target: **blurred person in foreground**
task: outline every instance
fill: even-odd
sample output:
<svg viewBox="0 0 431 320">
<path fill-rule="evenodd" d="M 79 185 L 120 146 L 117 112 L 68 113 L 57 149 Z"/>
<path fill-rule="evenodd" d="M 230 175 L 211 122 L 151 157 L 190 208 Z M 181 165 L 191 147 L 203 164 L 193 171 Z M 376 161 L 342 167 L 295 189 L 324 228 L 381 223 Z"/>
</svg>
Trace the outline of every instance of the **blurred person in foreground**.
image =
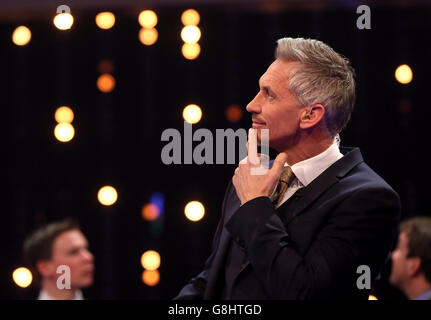
<svg viewBox="0 0 431 320">
<path fill-rule="evenodd" d="M 357 285 L 359 266 L 369 266 L 368 277 L 372 286 L 395 242 L 400 215 L 400 202 L 398 194 L 376 173 L 364 161 L 359 148 L 338 147 L 339 135 L 350 119 L 355 100 L 354 71 L 348 60 L 321 41 L 301 38 L 282 38 L 277 41 L 275 60 L 260 78 L 258 93 L 245 109 L 252 114 L 252 128 L 249 132 L 248 157 L 240 163 L 226 191 L 222 209 L 221 219 L 214 238 L 212 251 L 202 272 L 194 278 L 181 290 L 176 299 L 364 299 L 368 299 L 370 289 Z M 262 143 L 263 129 L 269 129 L 269 146 L 279 152 L 270 169 L 264 175 L 252 174 L 252 168 L 262 168 L 255 144 Z"/>
<path fill-rule="evenodd" d="M 431 217 L 414 217 L 402 222 L 400 226 L 400 232 L 398 238 L 398 243 L 396 248 L 392 253 L 392 268 L 390 278 L 390 283 L 402 290 L 408 299 L 413 300 L 431 300 Z"/>
<path fill-rule="evenodd" d="M 94 261 L 92 253 L 89 251 L 88 242 L 86 238 L 82 232 L 78 223 L 71 219 L 67 219 L 57 222 L 51 223 L 38 229 L 29 236 L 25 241 L 23 247 L 24 256 L 32 268 L 39 275 L 40 289 L 38 300 L 84 300 L 81 288 L 86 288 L 92 285 L 93 281 Z M 70 288 L 64 285 L 67 281 L 59 281 L 64 284 L 60 286 L 58 282 L 60 276 L 68 275 L 65 271 L 64 266 L 70 270 Z"/>
</svg>

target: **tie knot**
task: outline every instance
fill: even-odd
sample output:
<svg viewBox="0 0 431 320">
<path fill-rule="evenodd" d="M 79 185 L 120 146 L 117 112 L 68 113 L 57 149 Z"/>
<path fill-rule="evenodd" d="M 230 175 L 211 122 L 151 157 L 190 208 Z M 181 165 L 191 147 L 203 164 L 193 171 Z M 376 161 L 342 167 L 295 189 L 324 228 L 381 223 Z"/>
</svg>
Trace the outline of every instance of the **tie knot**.
<svg viewBox="0 0 431 320">
<path fill-rule="evenodd" d="M 281 172 L 279 181 L 282 182 L 286 183 L 288 185 L 290 184 L 294 177 L 293 171 L 292 170 L 290 166 L 284 166 Z"/>
</svg>

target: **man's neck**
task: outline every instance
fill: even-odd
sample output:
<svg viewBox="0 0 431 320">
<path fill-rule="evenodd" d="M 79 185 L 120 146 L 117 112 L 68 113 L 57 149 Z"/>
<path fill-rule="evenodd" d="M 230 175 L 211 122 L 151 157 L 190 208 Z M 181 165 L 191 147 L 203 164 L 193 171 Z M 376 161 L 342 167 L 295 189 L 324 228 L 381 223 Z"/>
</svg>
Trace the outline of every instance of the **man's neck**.
<svg viewBox="0 0 431 320">
<path fill-rule="evenodd" d="M 43 280 L 42 285 L 42 290 L 46 292 L 49 296 L 57 300 L 73 300 L 75 297 L 76 289 L 70 288 L 72 289 L 59 289 L 55 281 L 54 282 L 50 280 Z"/>
<path fill-rule="evenodd" d="M 426 281 L 425 277 L 418 277 L 408 283 L 408 284 L 409 285 L 404 288 L 404 292 L 409 299 L 412 300 L 419 296 L 423 293 L 431 289 L 431 284 Z"/>
<path fill-rule="evenodd" d="M 299 162 L 313 157 L 323 152 L 329 148 L 334 142 L 334 138 L 329 138 L 321 139 L 323 138 L 316 139 L 311 136 L 307 136 L 293 146 L 289 146 L 283 150 L 280 150 L 280 152 L 284 152 L 288 155 L 287 163 L 291 166 Z"/>
</svg>

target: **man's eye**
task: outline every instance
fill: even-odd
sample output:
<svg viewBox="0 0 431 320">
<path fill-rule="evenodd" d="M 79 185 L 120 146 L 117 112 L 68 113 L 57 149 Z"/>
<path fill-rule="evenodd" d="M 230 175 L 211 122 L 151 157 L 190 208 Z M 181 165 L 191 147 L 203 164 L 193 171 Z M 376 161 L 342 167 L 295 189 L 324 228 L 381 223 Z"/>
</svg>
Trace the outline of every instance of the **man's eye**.
<svg viewBox="0 0 431 320">
<path fill-rule="evenodd" d="M 268 98 L 272 100 L 273 99 L 276 97 L 267 89 L 264 89 L 265 94 Z"/>
</svg>

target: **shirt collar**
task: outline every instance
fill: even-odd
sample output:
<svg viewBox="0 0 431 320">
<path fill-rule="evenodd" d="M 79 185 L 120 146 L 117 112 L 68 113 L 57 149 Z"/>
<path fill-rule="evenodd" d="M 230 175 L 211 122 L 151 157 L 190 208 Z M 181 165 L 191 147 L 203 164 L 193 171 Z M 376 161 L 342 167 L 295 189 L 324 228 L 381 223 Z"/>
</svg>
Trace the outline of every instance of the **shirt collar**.
<svg viewBox="0 0 431 320">
<path fill-rule="evenodd" d="M 58 300 L 47 293 L 46 291 L 42 290 L 41 290 L 37 299 L 38 300 Z M 74 298 L 71 300 L 84 300 L 83 294 L 81 290 L 77 289 L 79 290 L 75 290 Z"/>
<path fill-rule="evenodd" d="M 430 289 L 426 291 L 421 294 L 412 300 L 431 300 L 431 289 Z"/>
<path fill-rule="evenodd" d="M 340 151 L 337 143 L 334 139 L 333 145 L 332 143 L 326 150 L 319 154 L 313 157 L 306 159 L 295 164 L 291 166 L 291 168 L 296 177 L 302 185 L 306 186 L 310 183 L 329 167 L 338 160 L 344 156 Z"/>
</svg>

